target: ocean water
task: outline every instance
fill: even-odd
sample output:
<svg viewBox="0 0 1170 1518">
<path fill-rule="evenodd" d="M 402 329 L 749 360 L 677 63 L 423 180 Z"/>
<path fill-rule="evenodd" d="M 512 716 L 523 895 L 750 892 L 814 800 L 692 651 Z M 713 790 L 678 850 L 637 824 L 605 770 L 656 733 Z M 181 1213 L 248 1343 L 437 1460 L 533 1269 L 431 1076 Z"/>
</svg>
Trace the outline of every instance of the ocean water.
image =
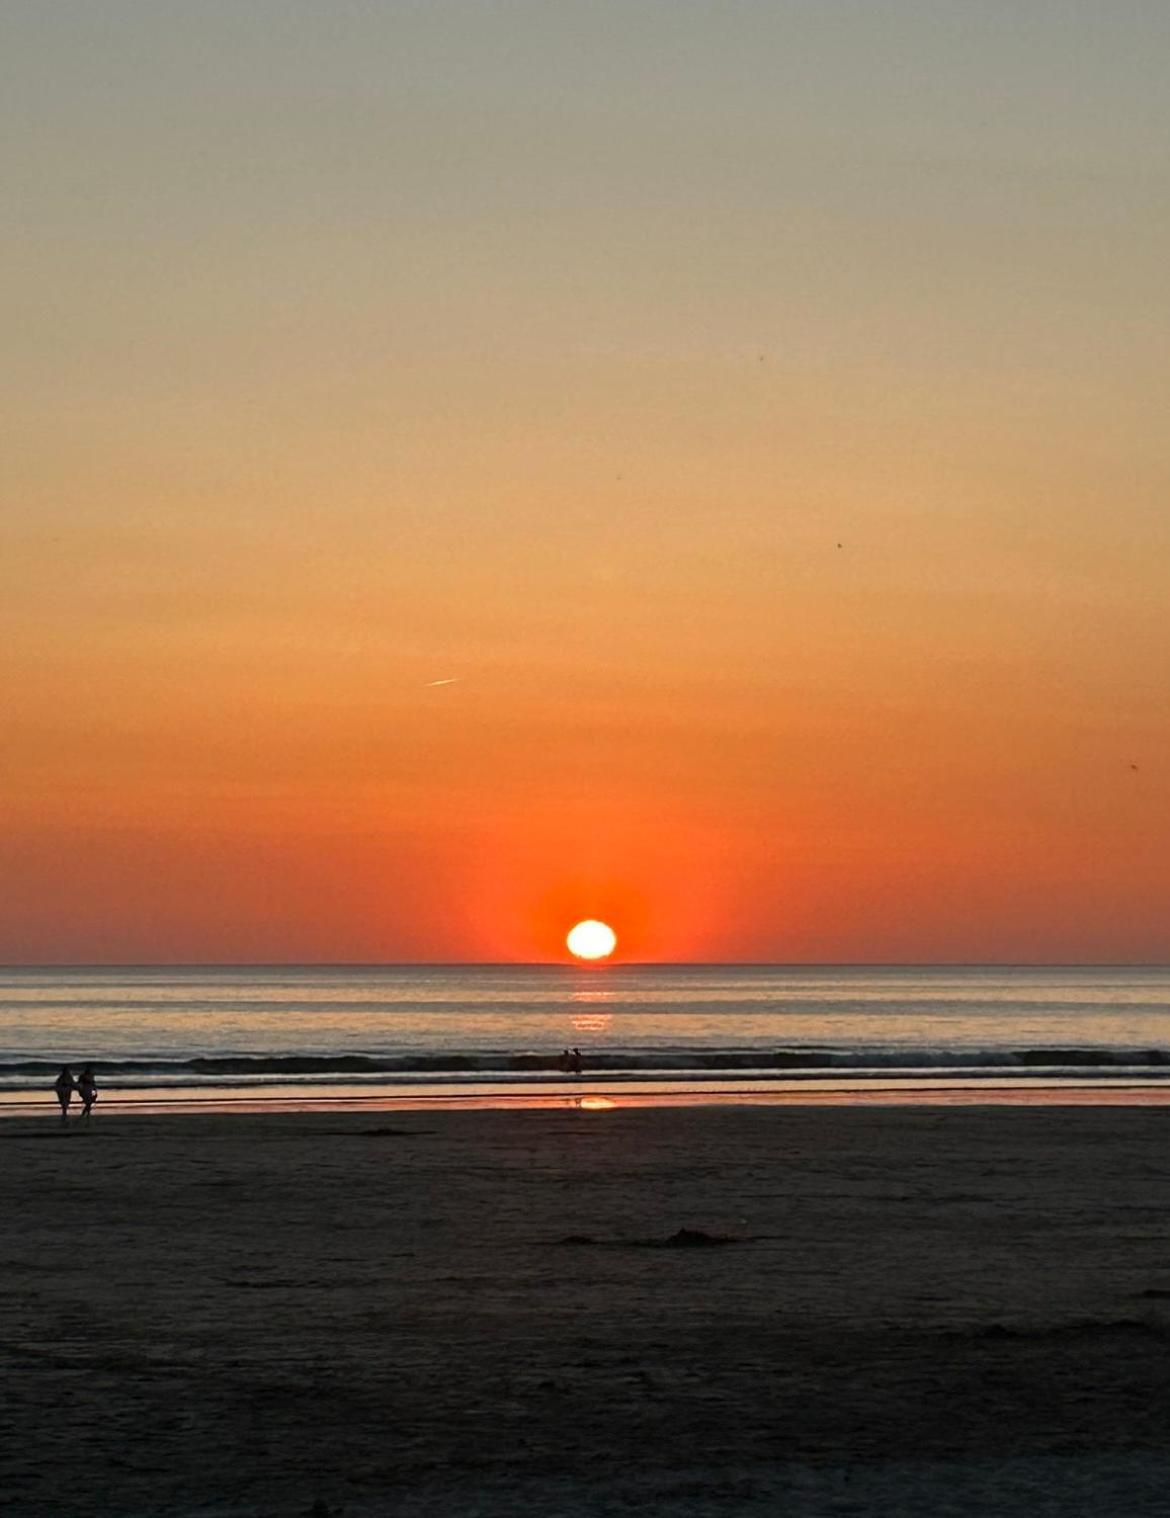
<svg viewBox="0 0 1170 1518">
<path fill-rule="evenodd" d="M 0 969 L 0 1105 L 44 1103 L 61 1063 L 94 1063 L 105 1104 L 134 1101 L 431 1099 L 649 1092 L 721 1095 L 845 1091 L 977 1090 L 997 1087 L 1151 1088 L 1170 1079 L 1170 968 L 635 966 L 576 967 L 515 966 Z M 561 1070 L 562 1051 L 580 1050 L 581 1074 Z"/>
</svg>

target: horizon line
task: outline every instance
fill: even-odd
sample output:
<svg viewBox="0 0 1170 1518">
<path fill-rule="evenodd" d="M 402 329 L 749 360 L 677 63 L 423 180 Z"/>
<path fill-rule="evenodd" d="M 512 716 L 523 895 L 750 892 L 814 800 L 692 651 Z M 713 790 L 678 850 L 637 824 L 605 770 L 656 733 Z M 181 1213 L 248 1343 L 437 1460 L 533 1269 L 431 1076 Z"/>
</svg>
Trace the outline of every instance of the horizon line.
<svg viewBox="0 0 1170 1518">
<path fill-rule="evenodd" d="M 75 970 L 367 970 L 575 969 L 593 973 L 616 969 L 903 969 L 1170 969 L 1170 960 L 855 960 L 744 960 L 614 960 L 598 961 L 556 960 L 417 960 L 363 961 L 332 960 L 182 961 L 178 960 L 108 961 L 0 961 L 0 970 L 68 971 Z"/>
</svg>

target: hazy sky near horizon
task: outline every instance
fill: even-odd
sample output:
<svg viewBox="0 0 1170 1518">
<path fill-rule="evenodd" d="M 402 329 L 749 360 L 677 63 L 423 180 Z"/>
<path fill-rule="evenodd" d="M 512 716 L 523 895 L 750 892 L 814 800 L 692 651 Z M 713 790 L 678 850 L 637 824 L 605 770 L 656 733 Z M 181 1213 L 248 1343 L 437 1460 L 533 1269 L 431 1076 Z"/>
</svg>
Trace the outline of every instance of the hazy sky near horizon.
<svg viewBox="0 0 1170 1518">
<path fill-rule="evenodd" d="M 0 152 L 9 216 L 0 579 L 0 959 L 11 961 L 525 959 L 550 957 L 576 915 L 608 917 L 630 956 L 671 959 L 1086 960 L 1170 959 L 1170 441 L 1166 355 L 1170 348 L 1170 8 L 1153 0 L 721 0 L 357 3 L 346 0 L 9 0 L 0 13 Z"/>
</svg>

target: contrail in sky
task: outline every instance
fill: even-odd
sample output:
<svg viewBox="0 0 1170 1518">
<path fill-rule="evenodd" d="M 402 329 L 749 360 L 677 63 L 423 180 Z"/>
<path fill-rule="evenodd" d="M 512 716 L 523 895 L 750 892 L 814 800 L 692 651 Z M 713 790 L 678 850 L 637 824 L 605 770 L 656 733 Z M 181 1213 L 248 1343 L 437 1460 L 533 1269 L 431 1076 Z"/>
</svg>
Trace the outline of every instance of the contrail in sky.
<svg viewBox="0 0 1170 1518">
<path fill-rule="evenodd" d="M 460 677 L 451 677 L 447 678 L 437 679 L 426 683 L 428 688 L 452 685 L 459 682 Z"/>
</svg>

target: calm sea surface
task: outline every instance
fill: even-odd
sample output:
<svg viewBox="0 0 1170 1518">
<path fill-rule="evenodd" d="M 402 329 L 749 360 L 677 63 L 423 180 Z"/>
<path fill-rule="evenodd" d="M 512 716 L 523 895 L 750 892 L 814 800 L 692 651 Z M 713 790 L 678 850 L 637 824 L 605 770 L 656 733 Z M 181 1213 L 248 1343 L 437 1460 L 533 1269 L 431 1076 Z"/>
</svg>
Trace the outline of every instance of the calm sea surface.
<svg viewBox="0 0 1170 1518">
<path fill-rule="evenodd" d="M 104 1103 L 135 1100 L 189 1101 L 272 1095 L 375 1097 L 390 1091 L 413 1097 L 582 1091 L 775 1091 L 994 1085 L 1149 1086 L 1170 1079 L 1170 968 L 988 968 L 696 966 L 520 967 L 337 967 L 0 969 L 0 1103 L 43 1101 L 62 1062 L 95 1064 Z M 581 1075 L 560 1068 L 565 1049 L 581 1051 Z"/>
</svg>

